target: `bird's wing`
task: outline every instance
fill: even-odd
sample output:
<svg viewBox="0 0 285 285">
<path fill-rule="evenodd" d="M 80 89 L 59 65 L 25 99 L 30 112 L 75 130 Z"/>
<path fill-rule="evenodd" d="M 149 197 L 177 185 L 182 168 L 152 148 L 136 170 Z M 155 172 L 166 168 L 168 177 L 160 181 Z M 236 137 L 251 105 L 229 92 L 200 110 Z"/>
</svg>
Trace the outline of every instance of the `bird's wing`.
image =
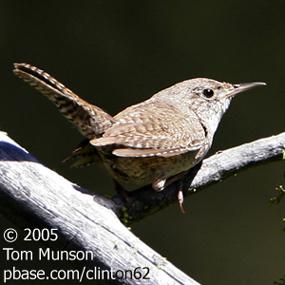
<svg viewBox="0 0 285 285">
<path fill-rule="evenodd" d="M 108 114 L 98 107 L 83 100 L 73 92 L 55 79 L 50 75 L 42 70 L 29 64 L 21 63 L 20 64 L 16 63 L 13 71 L 17 76 L 25 81 L 49 98 L 58 108 L 60 112 L 74 124 L 85 137 L 90 138 L 99 137 L 106 129 L 112 125 L 114 121 L 113 117 Z"/>
<path fill-rule="evenodd" d="M 140 104 L 128 108 L 115 116 L 116 122 L 105 132 L 101 138 L 91 140 L 91 144 L 95 146 L 101 146 L 114 145 L 113 155 L 124 157 L 143 157 L 158 156 L 167 157 L 184 153 L 190 151 L 195 151 L 201 148 L 205 140 L 205 132 L 195 113 L 190 112 L 186 114 L 182 113 L 174 106 L 163 102 L 153 103 L 153 100 L 149 100 Z"/>
</svg>

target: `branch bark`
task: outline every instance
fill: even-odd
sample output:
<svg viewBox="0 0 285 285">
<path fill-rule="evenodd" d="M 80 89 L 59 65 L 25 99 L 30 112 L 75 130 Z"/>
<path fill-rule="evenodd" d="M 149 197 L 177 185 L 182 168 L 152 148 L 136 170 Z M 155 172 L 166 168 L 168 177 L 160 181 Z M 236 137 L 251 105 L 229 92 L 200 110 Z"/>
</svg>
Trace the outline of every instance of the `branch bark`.
<svg viewBox="0 0 285 285">
<path fill-rule="evenodd" d="M 4 133 L 0 131 L 0 211 L 15 222 L 21 224 L 28 221 L 29 223 L 57 228 L 64 238 L 81 250 L 92 251 L 95 258 L 94 265 L 99 266 L 103 269 L 108 269 L 114 272 L 135 270 L 135 268 L 141 268 L 141 277 L 147 274 L 148 279 L 138 278 L 138 274 L 134 277 L 116 281 L 126 284 L 199 284 L 145 244 L 130 232 L 120 221 L 114 212 L 103 205 L 114 204 L 106 198 L 91 194 L 86 190 L 70 182 L 58 174 L 42 165 L 30 154 L 11 139 Z"/>
</svg>

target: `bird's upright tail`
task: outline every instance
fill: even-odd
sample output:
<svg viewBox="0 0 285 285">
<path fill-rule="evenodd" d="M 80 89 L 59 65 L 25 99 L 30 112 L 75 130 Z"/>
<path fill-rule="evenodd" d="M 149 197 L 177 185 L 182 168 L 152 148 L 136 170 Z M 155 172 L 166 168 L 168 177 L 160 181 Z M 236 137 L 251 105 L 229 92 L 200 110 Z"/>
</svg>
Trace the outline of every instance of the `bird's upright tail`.
<svg viewBox="0 0 285 285">
<path fill-rule="evenodd" d="M 52 101 L 56 105 L 60 112 L 74 124 L 83 135 L 89 139 L 96 137 L 100 137 L 105 130 L 113 124 L 113 117 L 98 107 L 87 102 L 82 99 L 69 89 L 55 79 L 50 75 L 42 70 L 29 64 L 21 63 L 15 63 L 13 73 L 34 87 Z"/>
</svg>

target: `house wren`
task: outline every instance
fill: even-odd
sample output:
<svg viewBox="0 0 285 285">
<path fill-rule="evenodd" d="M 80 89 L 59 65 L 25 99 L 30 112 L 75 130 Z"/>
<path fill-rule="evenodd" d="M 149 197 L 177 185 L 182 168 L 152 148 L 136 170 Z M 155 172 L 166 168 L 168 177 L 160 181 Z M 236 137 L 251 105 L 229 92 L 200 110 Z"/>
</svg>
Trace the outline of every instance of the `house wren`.
<svg viewBox="0 0 285 285">
<path fill-rule="evenodd" d="M 266 85 L 262 82 L 257 82 L 241 84 L 222 83 L 217 81 L 205 78 L 199 78 L 183 81 L 157 93 L 147 100 L 138 104 L 131 106 L 114 116 L 108 114 L 98 107 L 83 100 L 45 72 L 28 64 L 15 64 L 14 73 L 48 97 L 58 108 L 79 130 L 87 138 L 89 143 L 76 149 L 72 156 L 79 159 L 79 165 L 88 163 L 97 160 L 101 160 L 112 176 L 124 189 L 131 190 L 150 184 L 156 190 L 162 190 L 168 181 L 173 181 L 178 176 L 193 167 L 204 158 L 211 146 L 215 132 L 222 117 L 234 96 L 239 93 L 260 85 Z"/>
</svg>

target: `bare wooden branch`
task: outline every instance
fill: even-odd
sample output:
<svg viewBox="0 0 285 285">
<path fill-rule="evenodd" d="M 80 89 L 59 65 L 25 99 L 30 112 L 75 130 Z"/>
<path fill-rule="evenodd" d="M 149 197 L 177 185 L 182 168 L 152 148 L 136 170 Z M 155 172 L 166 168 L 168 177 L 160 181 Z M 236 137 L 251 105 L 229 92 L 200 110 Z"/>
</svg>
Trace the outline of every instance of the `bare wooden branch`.
<svg viewBox="0 0 285 285">
<path fill-rule="evenodd" d="M 93 251 L 96 261 L 105 267 L 114 270 L 133 270 L 137 267 L 146 267 L 150 269 L 149 274 L 150 280 L 135 280 L 131 278 L 124 280 L 125 284 L 199 284 L 180 271 L 157 253 L 148 247 L 131 233 L 126 227 L 122 225 L 117 216 L 122 220 L 129 223 L 137 221 L 150 214 L 163 208 L 177 200 L 177 184 L 171 185 L 162 192 L 156 193 L 149 187 L 141 188 L 126 195 L 116 195 L 111 199 L 91 194 L 86 190 L 68 181 L 41 164 L 25 150 L 18 145 L 4 133 L 0 132 L 0 204 L 2 212 L 8 214 L 10 218 L 22 219 L 29 218 L 30 223 L 34 218 L 39 223 L 58 228 L 64 237 L 77 245 L 80 249 Z M 285 148 L 285 132 L 278 135 L 259 140 L 220 152 L 205 160 L 201 164 L 190 171 L 183 179 L 183 183 L 186 195 L 193 193 L 232 174 L 252 165 L 275 159 L 282 159 L 282 155 Z M 18 213 L 17 218 L 14 213 Z"/>
<path fill-rule="evenodd" d="M 0 210 L 9 217 L 19 222 L 23 219 L 36 220 L 37 223 L 59 229 L 61 235 L 82 250 L 91 250 L 95 258 L 94 262 L 104 268 L 110 269 L 114 272 L 119 270 L 128 271 L 138 268 L 136 276 L 122 280 L 125 284 L 198 284 L 197 282 L 182 272 L 132 234 L 120 221 L 113 211 L 103 205 L 107 205 L 112 208 L 116 208 L 112 201 L 99 196 L 92 195 L 84 189 L 70 182 L 53 171 L 40 164 L 37 160 L 24 149 L 17 144 L 4 133 L 0 131 Z M 143 279 L 144 274 L 149 279 Z"/>
<path fill-rule="evenodd" d="M 258 140 L 222 151 L 204 160 L 187 174 L 183 179 L 184 196 L 195 193 L 199 190 L 203 189 L 210 184 L 215 183 L 237 172 L 254 165 L 270 161 L 275 159 L 279 160 L 283 159 L 283 152 L 285 148 L 285 131 L 281 134 Z M 116 205 L 113 208 L 124 221 L 126 223 L 130 224 L 143 218 L 146 216 L 158 211 L 172 203 L 177 202 L 177 189 L 180 187 L 181 181 L 170 185 L 164 190 L 157 193 L 149 186 L 133 191 L 128 194 L 128 199 L 126 200 L 123 195 L 116 195 L 112 198 Z"/>
</svg>

